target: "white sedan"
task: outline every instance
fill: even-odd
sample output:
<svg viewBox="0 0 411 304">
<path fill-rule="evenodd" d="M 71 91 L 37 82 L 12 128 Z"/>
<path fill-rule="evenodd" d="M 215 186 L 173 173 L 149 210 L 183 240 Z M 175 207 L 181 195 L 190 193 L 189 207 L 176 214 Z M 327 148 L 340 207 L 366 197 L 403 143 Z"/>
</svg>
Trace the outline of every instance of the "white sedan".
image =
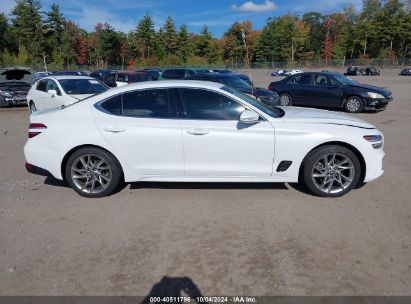
<svg viewBox="0 0 411 304">
<path fill-rule="evenodd" d="M 94 78 L 83 76 L 50 76 L 41 79 L 37 82 L 33 84 L 27 95 L 27 101 L 30 112 L 32 113 L 38 110 L 41 110 L 66 106 L 80 100 L 88 97 L 94 94 L 100 93 L 109 90 L 107 86 Z"/>
<path fill-rule="evenodd" d="M 33 172 L 49 174 L 60 180 L 64 180 L 81 195 L 87 197 L 100 197 L 112 194 L 122 182 L 152 181 L 169 182 L 302 182 L 316 195 L 336 197 L 345 194 L 360 183 L 372 181 L 383 174 L 383 136 L 373 125 L 345 114 L 321 110 L 292 107 L 269 107 L 223 84 L 197 81 L 162 81 L 140 83 L 113 89 L 64 108 L 31 115 L 28 140 L 24 148 L 27 169 Z"/>
</svg>

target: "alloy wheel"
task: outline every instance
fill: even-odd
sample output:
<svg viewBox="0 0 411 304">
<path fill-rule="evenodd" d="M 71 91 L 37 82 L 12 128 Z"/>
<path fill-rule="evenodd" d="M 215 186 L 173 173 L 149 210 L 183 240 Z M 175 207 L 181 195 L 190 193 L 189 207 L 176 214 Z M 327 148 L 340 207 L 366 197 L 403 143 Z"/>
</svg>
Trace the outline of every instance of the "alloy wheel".
<svg viewBox="0 0 411 304">
<path fill-rule="evenodd" d="M 331 193 L 335 194 L 343 191 L 352 184 L 355 176 L 355 167 L 353 162 L 347 155 L 340 153 L 328 153 L 319 158 L 315 163 L 312 169 L 311 176 L 314 184 L 316 188 L 323 192 L 328 194 Z"/>
<path fill-rule="evenodd" d="M 346 108 L 351 112 L 356 112 L 360 109 L 361 105 L 360 101 L 358 99 L 354 98 L 347 100 Z"/>
<path fill-rule="evenodd" d="M 85 154 L 87 155 L 82 155 L 75 159 L 71 167 L 71 178 L 75 186 L 80 190 L 85 193 L 92 194 L 97 194 L 103 191 L 109 187 L 111 183 L 113 177 L 112 170 L 108 162 L 103 157 L 93 154 Z"/>
<path fill-rule="evenodd" d="M 291 99 L 289 95 L 284 95 L 286 94 L 280 96 L 280 104 L 283 106 L 289 106 L 291 102 Z"/>
</svg>

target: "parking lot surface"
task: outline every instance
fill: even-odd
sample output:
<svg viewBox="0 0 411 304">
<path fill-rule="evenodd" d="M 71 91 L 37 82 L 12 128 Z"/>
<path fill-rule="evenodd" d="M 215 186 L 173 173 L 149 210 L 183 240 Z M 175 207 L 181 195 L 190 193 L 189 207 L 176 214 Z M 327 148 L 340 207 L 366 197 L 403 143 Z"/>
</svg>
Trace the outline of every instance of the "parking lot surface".
<svg viewBox="0 0 411 304">
<path fill-rule="evenodd" d="M 0 295 L 134 295 L 145 296 L 159 282 L 175 286 L 181 283 L 197 288 L 204 295 L 409 295 L 411 291 L 411 136 L 411 78 L 387 73 L 379 77 L 356 77 L 359 82 L 391 88 L 395 99 L 384 112 L 356 114 L 374 125 L 385 134 L 385 173 L 380 179 L 337 199 L 319 198 L 306 193 L 304 188 L 286 184 L 246 184 L 134 183 L 112 196 L 100 199 L 84 199 L 60 181 L 29 174 L 25 171 L 23 149 L 27 137 L 28 113 L 26 108 L 0 109 Z M 253 74 L 256 85 L 266 87 L 272 79 L 268 70 L 254 70 Z"/>
</svg>

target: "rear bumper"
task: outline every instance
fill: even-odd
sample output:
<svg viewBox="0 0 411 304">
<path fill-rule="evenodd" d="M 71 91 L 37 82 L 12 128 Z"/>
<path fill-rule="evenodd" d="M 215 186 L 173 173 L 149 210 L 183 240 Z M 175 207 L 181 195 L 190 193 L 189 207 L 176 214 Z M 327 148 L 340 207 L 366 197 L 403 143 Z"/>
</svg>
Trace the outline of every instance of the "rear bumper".
<svg viewBox="0 0 411 304">
<path fill-rule="evenodd" d="M 27 171 L 33 174 L 42 176 L 51 177 L 52 177 L 52 174 L 48 171 L 42 168 L 38 167 L 26 162 L 25 165 L 25 169 L 26 167 Z"/>
</svg>

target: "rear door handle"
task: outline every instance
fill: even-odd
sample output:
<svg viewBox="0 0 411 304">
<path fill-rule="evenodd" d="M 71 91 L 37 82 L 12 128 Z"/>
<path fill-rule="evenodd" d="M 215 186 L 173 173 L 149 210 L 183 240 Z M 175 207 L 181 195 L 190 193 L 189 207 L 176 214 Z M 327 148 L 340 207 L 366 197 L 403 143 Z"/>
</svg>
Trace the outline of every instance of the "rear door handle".
<svg viewBox="0 0 411 304">
<path fill-rule="evenodd" d="M 115 133 L 125 132 L 126 130 L 126 129 L 118 127 L 110 126 L 109 127 L 105 127 L 104 130 L 104 131 L 108 132 Z"/>
<path fill-rule="evenodd" d="M 189 129 L 191 130 L 187 130 L 187 133 L 194 135 L 205 135 L 209 133 L 209 131 L 202 129 Z"/>
</svg>

